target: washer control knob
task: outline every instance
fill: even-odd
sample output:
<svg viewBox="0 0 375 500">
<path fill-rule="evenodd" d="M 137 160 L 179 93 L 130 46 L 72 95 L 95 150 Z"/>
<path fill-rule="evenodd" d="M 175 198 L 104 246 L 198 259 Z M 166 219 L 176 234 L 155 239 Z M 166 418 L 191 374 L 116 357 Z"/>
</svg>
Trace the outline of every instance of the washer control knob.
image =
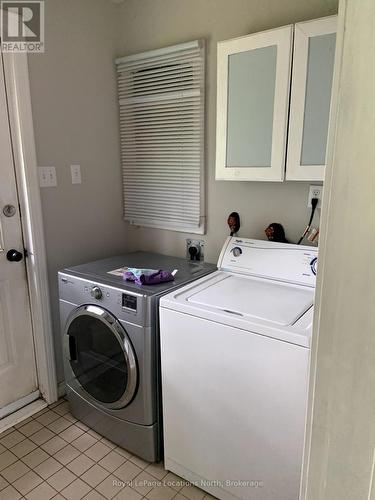
<svg viewBox="0 0 375 500">
<path fill-rule="evenodd" d="M 242 249 L 239 247 L 234 247 L 231 251 L 235 257 L 237 257 L 241 255 L 242 253 Z"/>
<path fill-rule="evenodd" d="M 97 286 L 93 286 L 95 287 L 92 287 L 91 292 L 90 291 L 92 297 L 98 300 L 102 298 L 102 293 L 101 289 Z"/>
<path fill-rule="evenodd" d="M 317 259 L 316 257 L 311 260 L 310 265 L 312 273 L 316 276 L 317 272 Z"/>
</svg>

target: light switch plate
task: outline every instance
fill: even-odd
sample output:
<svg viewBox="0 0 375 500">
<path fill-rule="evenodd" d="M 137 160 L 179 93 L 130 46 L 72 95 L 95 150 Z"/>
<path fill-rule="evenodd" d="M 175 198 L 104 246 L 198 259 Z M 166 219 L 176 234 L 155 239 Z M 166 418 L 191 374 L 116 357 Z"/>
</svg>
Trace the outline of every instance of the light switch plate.
<svg viewBox="0 0 375 500">
<path fill-rule="evenodd" d="M 57 180 L 56 171 L 55 167 L 38 167 L 39 179 L 39 183 L 40 187 L 56 187 L 57 185 Z"/>
<path fill-rule="evenodd" d="M 82 181 L 81 176 L 81 172 L 80 165 L 78 164 L 70 165 L 71 173 L 72 184 L 81 184 Z"/>
</svg>

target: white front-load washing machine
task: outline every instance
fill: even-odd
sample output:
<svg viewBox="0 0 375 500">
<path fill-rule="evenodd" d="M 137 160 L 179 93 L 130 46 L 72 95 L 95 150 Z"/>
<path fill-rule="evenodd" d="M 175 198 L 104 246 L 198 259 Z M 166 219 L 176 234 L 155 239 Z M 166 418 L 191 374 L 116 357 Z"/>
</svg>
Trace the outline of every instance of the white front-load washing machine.
<svg viewBox="0 0 375 500">
<path fill-rule="evenodd" d="M 162 255 L 143 252 L 136 252 L 69 268 L 58 273 L 60 311 L 67 395 L 73 415 L 93 429 L 113 442 L 148 461 L 157 461 L 162 457 L 160 383 L 159 326 L 158 310 L 159 298 L 166 293 L 215 270 L 216 266 Z M 124 280 L 122 271 L 123 267 L 159 269 L 172 271 L 177 270 L 174 281 L 155 285 L 139 285 Z"/>
</svg>

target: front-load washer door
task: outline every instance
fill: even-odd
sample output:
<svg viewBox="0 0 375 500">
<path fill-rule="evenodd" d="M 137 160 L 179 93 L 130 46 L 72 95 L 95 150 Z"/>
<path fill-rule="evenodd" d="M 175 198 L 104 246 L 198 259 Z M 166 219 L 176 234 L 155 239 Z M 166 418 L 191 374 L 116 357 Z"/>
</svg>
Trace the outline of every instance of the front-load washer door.
<svg viewBox="0 0 375 500">
<path fill-rule="evenodd" d="M 71 368 L 78 386 L 82 388 L 89 400 L 108 409 L 117 409 L 122 408 L 129 404 L 133 398 L 137 389 L 138 373 L 135 353 L 128 337 L 124 329 L 114 316 L 104 309 L 95 305 L 84 305 L 74 310 L 69 317 L 65 331 L 66 350 Z"/>
</svg>

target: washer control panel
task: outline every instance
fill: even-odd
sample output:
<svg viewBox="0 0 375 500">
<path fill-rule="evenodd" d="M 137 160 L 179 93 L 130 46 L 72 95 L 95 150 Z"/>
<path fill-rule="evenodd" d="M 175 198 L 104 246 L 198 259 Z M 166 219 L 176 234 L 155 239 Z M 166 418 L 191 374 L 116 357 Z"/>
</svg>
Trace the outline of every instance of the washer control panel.
<svg viewBox="0 0 375 500">
<path fill-rule="evenodd" d="M 314 247 L 249 239 L 245 238 L 229 237 L 224 246 L 221 253 L 218 264 L 218 268 L 223 270 L 283 281 L 310 286 L 315 286 L 317 269 L 318 255 L 318 249 Z"/>
<path fill-rule="evenodd" d="M 61 272 L 59 272 L 59 294 L 61 299 L 77 305 L 88 304 L 96 305 L 112 313 L 119 319 L 130 321 L 135 324 L 144 325 L 148 320 L 148 304 L 147 297 L 140 293 L 117 288 L 100 283 L 97 283 Z"/>
</svg>

